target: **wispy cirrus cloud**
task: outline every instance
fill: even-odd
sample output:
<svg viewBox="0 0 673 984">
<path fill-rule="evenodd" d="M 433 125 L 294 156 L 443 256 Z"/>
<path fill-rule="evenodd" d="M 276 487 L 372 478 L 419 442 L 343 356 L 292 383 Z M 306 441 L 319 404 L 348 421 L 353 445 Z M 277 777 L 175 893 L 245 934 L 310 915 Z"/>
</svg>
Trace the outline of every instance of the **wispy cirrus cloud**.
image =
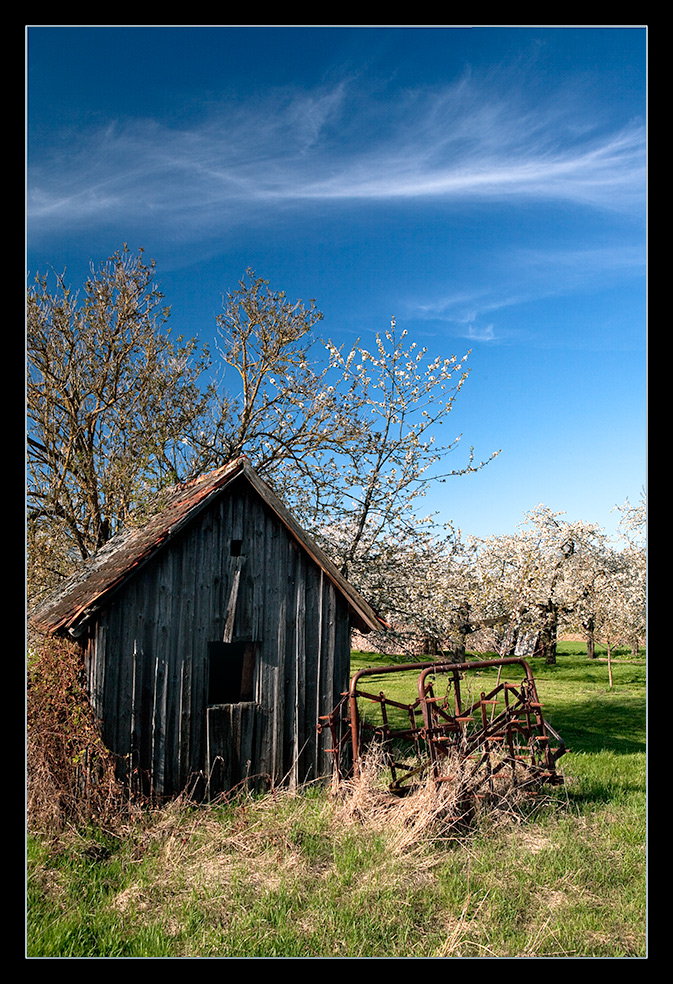
<svg viewBox="0 0 673 984">
<path fill-rule="evenodd" d="M 498 326 L 499 316 L 509 309 L 574 294 L 604 289 L 611 284 L 619 284 L 645 275 L 646 261 L 644 248 L 627 242 L 619 245 L 599 246 L 584 245 L 577 248 L 551 247 L 503 249 L 486 259 L 488 282 L 474 282 L 459 289 L 450 288 L 431 299 L 409 300 L 406 314 L 419 320 L 450 325 L 454 335 L 472 341 L 482 342 L 501 341 L 505 338 Z"/>
<path fill-rule="evenodd" d="M 63 226 L 124 220 L 179 226 L 185 236 L 197 236 L 212 229 L 253 221 L 258 210 L 301 208 L 316 204 L 446 202 L 534 200 L 571 202 L 595 208 L 628 210 L 642 204 L 645 180 L 645 133 L 642 121 L 632 121 L 613 131 L 571 99 L 526 108 L 519 97 L 495 94 L 469 78 L 445 89 L 406 92 L 389 101 L 364 92 L 351 80 L 314 92 L 270 92 L 264 101 L 202 105 L 194 122 L 129 119 L 55 135 L 49 147 L 29 156 L 27 206 L 31 233 Z"/>
</svg>

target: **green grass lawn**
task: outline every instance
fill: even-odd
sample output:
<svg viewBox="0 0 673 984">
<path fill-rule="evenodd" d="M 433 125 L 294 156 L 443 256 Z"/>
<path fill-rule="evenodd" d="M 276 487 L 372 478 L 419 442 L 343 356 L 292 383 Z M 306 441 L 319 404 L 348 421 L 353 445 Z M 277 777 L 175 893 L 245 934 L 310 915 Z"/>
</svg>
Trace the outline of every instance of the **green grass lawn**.
<svg viewBox="0 0 673 984">
<path fill-rule="evenodd" d="M 208 808 L 173 806 L 112 829 L 96 828 L 28 838 L 27 956 L 132 957 L 646 957 L 645 663 L 631 660 L 613 666 L 614 687 L 609 688 L 606 664 L 562 648 L 555 666 L 530 660 L 545 714 L 571 750 L 558 762 L 567 782 L 525 809 L 478 819 L 471 830 L 459 831 L 411 826 L 403 798 L 398 807 L 356 812 L 348 798 L 332 798 L 318 784 L 300 792 L 251 797 Z M 379 657 L 353 654 L 353 671 Z M 385 689 L 403 684 L 389 676 Z"/>
</svg>

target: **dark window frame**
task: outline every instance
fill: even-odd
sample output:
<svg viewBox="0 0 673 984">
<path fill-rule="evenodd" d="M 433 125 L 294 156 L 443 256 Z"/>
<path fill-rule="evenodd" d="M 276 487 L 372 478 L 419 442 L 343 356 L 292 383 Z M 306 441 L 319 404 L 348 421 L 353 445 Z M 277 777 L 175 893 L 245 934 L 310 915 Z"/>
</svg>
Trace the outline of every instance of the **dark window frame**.
<svg viewBox="0 0 673 984">
<path fill-rule="evenodd" d="M 254 698 L 254 683 L 257 654 L 257 645 L 250 641 L 222 642 L 214 641 L 208 643 L 208 685 L 207 706 L 251 702 Z"/>
</svg>

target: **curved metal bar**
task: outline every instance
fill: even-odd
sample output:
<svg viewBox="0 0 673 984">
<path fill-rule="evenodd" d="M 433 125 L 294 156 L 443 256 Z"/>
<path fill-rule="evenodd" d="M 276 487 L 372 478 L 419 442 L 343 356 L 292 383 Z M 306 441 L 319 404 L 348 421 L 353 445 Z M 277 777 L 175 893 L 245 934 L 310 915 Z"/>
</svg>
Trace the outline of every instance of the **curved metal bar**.
<svg viewBox="0 0 673 984">
<path fill-rule="evenodd" d="M 425 681 L 426 677 L 433 672 L 460 672 L 468 670 L 476 670 L 484 668 L 493 668 L 506 665 L 519 665 L 524 669 L 528 681 L 534 686 L 534 678 L 529 665 L 522 657 L 504 657 L 491 660 L 468 661 L 460 663 L 442 662 L 436 662 L 432 664 L 418 664 L 422 671 L 419 677 L 418 684 L 419 697 L 423 700 Z"/>
</svg>

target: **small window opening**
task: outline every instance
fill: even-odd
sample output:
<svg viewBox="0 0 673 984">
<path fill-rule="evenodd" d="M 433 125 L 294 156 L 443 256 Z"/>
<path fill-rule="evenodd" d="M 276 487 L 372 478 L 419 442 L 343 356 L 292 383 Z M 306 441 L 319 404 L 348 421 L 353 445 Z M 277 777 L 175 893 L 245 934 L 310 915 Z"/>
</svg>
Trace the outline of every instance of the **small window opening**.
<svg viewBox="0 0 673 984">
<path fill-rule="evenodd" d="M 232 539 L 230 542 L 230 556 L 235 557 L 241 556 L 242 544 L 243 541 L 240 539 Z"/>
<path fill-rule="evenodd" d="M 208 646 L 209 668 L 208 705 L 236 703 L 253 700 L 254 672 L 256 657 L 255 643 L 247 642 L 226 643 L 222 642 L 211 642 Z"/>
</svg>

